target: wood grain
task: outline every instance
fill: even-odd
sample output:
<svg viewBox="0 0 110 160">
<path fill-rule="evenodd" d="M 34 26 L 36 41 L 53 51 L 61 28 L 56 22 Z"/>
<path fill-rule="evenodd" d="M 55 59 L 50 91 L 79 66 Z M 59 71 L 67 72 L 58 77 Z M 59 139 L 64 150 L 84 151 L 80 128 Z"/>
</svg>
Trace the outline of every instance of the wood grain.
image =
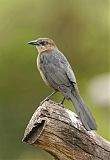
<svg viewBox="0 0 110 160">
<path fill-rule="evenodd" d="M 36 147 L 39 147 L 45 150 L 51 154 L 57 160 L 110 160 L 110 142 L 104 139 L 100 136 L 94 131 L 86 131 L 76 114 L 67 109 L 62 105 L 56 103 L 52 101 L 47 101 L 37 108 L 37 109 L 33 115 L 25 131 L 23 141 L 27 143 Z"/>
</svg>

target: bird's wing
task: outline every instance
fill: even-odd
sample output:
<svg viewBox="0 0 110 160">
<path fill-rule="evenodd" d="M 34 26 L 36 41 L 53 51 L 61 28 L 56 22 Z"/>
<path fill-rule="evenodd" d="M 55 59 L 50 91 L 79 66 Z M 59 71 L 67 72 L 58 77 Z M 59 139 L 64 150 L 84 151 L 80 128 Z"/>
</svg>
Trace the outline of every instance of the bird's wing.
<svg viewBox="0 0 110 160">
<path fill-rule="evenodd" d="M 56 89 L 59 85 L 64 85 L 69 86 L 70 84 L 68 79 L 62 67 L 60 66 L 57 65 L 59 64 L 55 64 L 51 62 L 49 62 L 49 63 L 42 66 L 42 71 L 46 78 L 48 82 L 48 84 L 51 84 L 49 85 Z"/>
<path fill-rule="evenodd" d="M 67 76 L 72 83 L 76 83 L 76 79 L 72 69 L 71 70 L 71 66 L 69 66 L 66 72 Z"/>
<path fill-rule="evenodd" d="M 65 67 L 63 67 L 67 76 L 71 82 L 76 83 L 76 79 L 73 71 L 68 61 L 64 55 L 60 52 L 57 53 L 60 54 L 60 63 L 63 63 L 61 64 Z"/>
<path fill-rule="evenodd" d="M 50 56 L 49 59 L 48 63 L 42 65 L 42 71 L 46 78 L 48 82 L 49 85 L 50 83 L 50 87 L 51 85 L 54 89 L 58 89 L 58 87 L 62 85 L 67 86 L 71 86 L 71 82 L 76 83 L 76 80 L 73 72 L 70 65 L 69 64 L 67 60 L 64 56 L 60 54 L 60 58 L 58 55 L 59 58 L 55 57 L 57 56 L 53 57 L 52 55 L 52 59 Z"/>
</svg>

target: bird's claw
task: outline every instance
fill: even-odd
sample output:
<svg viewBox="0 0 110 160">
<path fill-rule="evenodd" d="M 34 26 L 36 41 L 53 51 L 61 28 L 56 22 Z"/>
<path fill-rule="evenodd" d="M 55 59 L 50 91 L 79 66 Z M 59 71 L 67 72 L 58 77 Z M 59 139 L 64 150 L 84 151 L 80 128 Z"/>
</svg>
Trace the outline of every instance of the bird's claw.
<svg viewBox="0 0 110 160">
<path fill-rule="evenodd" d="M 61 103 L 56 103 L 63 108 L 64 108 L 64 105 L 60 102 Z"/>
<path fill-rule="evenodd" d="M 44 99 L 41 103 L 40 101 L 40 105 L 42 105 L 45 101 L 49 101 L 49 98 Z"/>
</svg>

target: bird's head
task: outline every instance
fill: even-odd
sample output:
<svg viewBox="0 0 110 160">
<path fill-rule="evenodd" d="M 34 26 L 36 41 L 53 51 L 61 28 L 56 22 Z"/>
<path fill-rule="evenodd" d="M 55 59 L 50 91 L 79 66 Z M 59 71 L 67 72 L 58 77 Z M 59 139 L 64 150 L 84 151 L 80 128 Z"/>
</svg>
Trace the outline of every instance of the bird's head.
<svg viewBox="0 0 110 160">
<path fill-rule="evenodd" d="M 48 52 L 55 48 L 56 48 L 56 46 L 53 40 L 49 38 L 37 38 L 39 39 L 28 42 L 28 44 L 35 45 L 38 50 L 39 53 L 46 51 Z"/>
</svg>

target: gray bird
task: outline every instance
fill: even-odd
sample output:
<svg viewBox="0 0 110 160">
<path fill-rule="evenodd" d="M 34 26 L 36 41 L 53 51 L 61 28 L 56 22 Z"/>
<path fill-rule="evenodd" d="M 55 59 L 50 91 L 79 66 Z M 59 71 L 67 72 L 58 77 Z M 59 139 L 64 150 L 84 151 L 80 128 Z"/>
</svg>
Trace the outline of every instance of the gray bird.
<svg viewBox="0 0 110 160">
<path fill-rule="evenodd" d="M 79 91 L 77 85 L 75 76 L 71 67 L 68 61 L 64 55 L 60 52 L 52 39 L 46 38 L 39 38 L 39 39 L 32 41 L 28 42 L 28 44 L 35 45 L 38 50 L 39 53 L 37 59 L 37 63 L 38 69 L 45 83 L 54 89 L 54 92 L 45 99 L 46 100 L 47 100 L 54 94 L 59 91 L 60 92 L 63 94 L 64 98 L 62 102 L 63 103 L 65 99 L 71 100 L 74 106 L 79 118 L 86 129 L 86 130 L 90 131 L 91 130 L 97 130 L 97 126 L 95 120 L 92 115 L 88 108 L 86 106 L 84 102 L 79 93 Z"/>
</svg>

